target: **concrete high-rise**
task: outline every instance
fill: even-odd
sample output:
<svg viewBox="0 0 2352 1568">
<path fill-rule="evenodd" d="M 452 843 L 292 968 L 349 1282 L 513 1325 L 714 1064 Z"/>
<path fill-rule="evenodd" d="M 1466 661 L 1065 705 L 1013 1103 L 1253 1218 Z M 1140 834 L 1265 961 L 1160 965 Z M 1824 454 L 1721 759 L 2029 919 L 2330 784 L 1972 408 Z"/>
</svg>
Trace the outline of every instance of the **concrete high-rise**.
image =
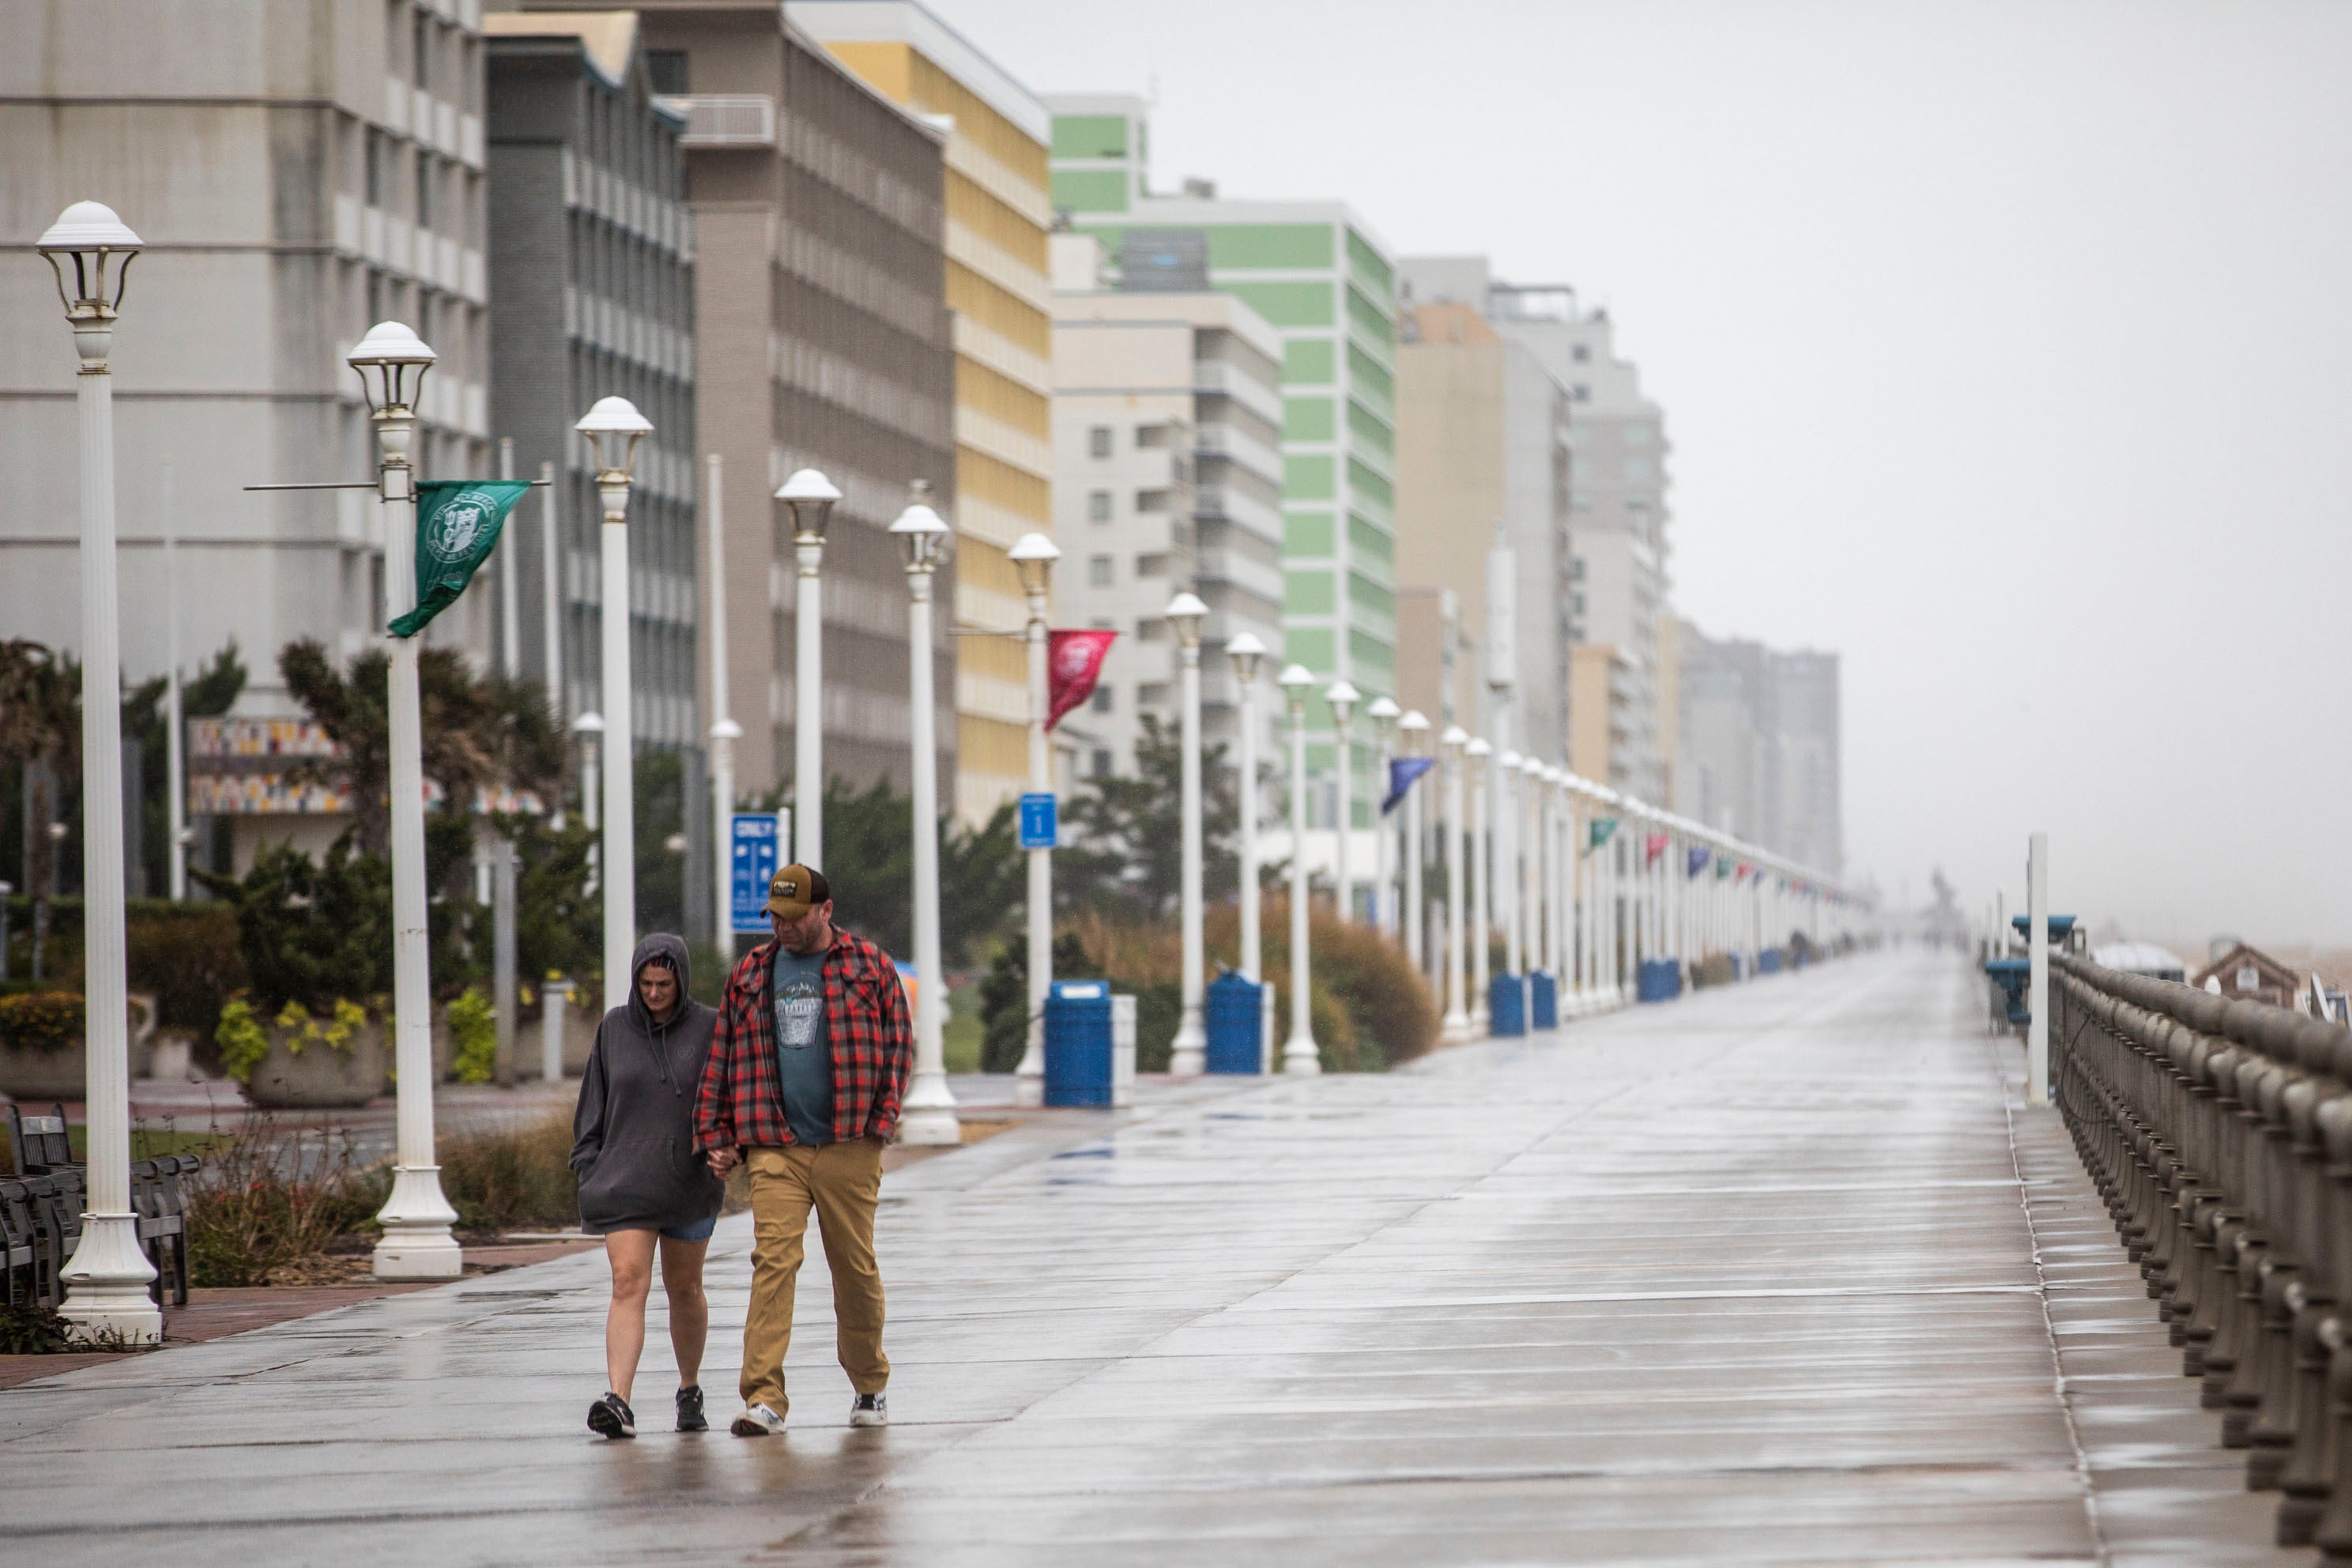
<svg viewBox="0 0 2352 1568">
<path fill-rule="evenodd" d="M 1067 624 L 1118 630 L 1088 711 L 1074 718 L 1090 731 L 1086 773 L 1131 770 L 1143 712 L 1153 712 L 1171 732 L 1178 721 L 1174 644 L 1163 611 L 1175 592 L 1195 591 L 1210 609 L 1202 631 L 1202 735 L 1211 744 L 1234 742 L 1244 717 L 1224 644 L 1244 631 L 1271 649 L 1282 639 L 1280 334 L 1237 297 L 1206 290 L 1135 291 L 1105 287 L 1099 242 L 1086 235 L 1054 236 L 1056 282 L 1055 334 L 1057 537 L 1065 552 L 1056 598 Z M 1252 689 L 1260 756 L 1272 757 L 1278 700 L 1268 678 Z"/>
<path fill-rule="evenodd" d="M 946 300 L 953 315 L 956 505 L 947 511 L 957 531 L 957 577 L 953 594 L 941 594 L 964 624 L 1000 630 L 1023 625 L 1027 612 L 1008 550 L 1023 533 L 1054 528 L 1050 291 L 1046 237 L 1053 217 L 1047 195 L 1049 117 L 1042 101 L 915 0 L 791 0 L 785 10 L 792 26 L 818 39 L 843 66 L 881 95 L 937 127 L 942 139 Z M 960 766 L 951 799 L 963 820 L 980 822 L 1026 787 L 1026 658 L 1018 640 L 971 636 L 960 640 L 956 699 Z"/>
<path fill-rule="evenodd" d="M 1574 563 L 1570 535 L 1570 392 L 1529 346 L 1498 331 L 1486 316 L 1492 279 L 1485 258 L 1406 258 L 1400 261 L 1402 338 L 1397 355 L 1397 574 L 1400 589 L 1444 586 L 1462 607 L 1465 637 L 1482 646 L 1487 630 L 1486 556 L 1498 539 L 1512 553 L 1514 668 L 1508 671 L 1510 722 L 1499 731 L 1493 714 L 1492 670 L 1471 672 L 1481 688 L 1469 703 L 1475 731 L 1507 734 L 1508 746 L 1556 764 L 1569 762 L 1572 641 L 1576 637 Z"/>
<path fill-rule="evenodd" d="M 1148 129 L 1143 100 L 1126 95 L 1054 96 L 1054 201 L 1077 230 L 1097 236 L 1116 259 L 1123 289 L 1212 289 L 1242 299 L 1283 337 L 1283 659 L 1301 663 L 1324 680 L 1346 678 L 1367 698 L 1394 692 L 1398 679 L 1395 580 L 1396 386 L 1396 273 L 1390 251 L 1366 222 L 1343 202 L 1224 199 L 1205 181 L 1187 181 L 1182 195 L 1153 195 L 1145 181 Z M 1351 759 L 1356 826 L 1370 826 L 1371 743 L 1359 722 Z M 1310 768 L 1328 773 L 1336 761 L 1328 712 L 1318 696 L 1310 700 Z"/>
<path fill-rule="evenodd" d="M 1686 622 L 1675 627 L 1680 660 L 1678 763 L 1674 809 L 1803 864 L 1834 874 L 1843 868 L 1839 656 L 1810 650 L 1781 652 L 1748 639 L 1710 639 Z"/>
<path fill-rule="evenodd" d="M 601 708 L 601 507 L 586 442 L 572 426 L 597 398 L 626 396 L 656 427 L 638 447 L 629 508 L 633 724 L 640 743 L 699 748 L 707 727 L 698 718 L 697 465 L 691 216 L 686 209 L 680 116 L 654 104 L 635 13 L 491 14 L 483 19 L 488 40 L 493 434 L 514 441 L 517 477 L 536 479 L 543 463 L 554 464 L 561 669 L 554 688 L 566 715 Z M 546 679 L 542 499 L 535 495 L 514 514 L 501 555 L 519 565 L 517 647 L 525 676 Z"/>
<path fill-rule="evenodd" d="M 548 10 L 636 11 L 657 101 L 678 114 L 695 244 L 695 371 L 699 447 L 723 457 L 724 560 L 703 563 L 704 592 L 726 595 L 730 706 L 745 733 L 734 754 L 739 789 L 752 795 L 791 780 L 797 722 L 822 722 L 826 773 L 855 785 L 910 779 L 907 593 L 898 549 L 886 531 L 921 479 L 942 510 L 955 509 L 954 355 L 944 294 L 943 131 L 879 95 L 787 21 L 774 0 L 573 0 Z M 795 563 L 789 514 L 772 492 L 800 467 L 819 468 L 841 489 L 823 560 L 824 713 L 795 711 Z M 943 791 L 954 787 L 954 639 L 942 638 L 935 669 Z M 697 666 L 709 668 L 709 618 L 703 618 Z M 939 591 L 952 603 L 954 565 Z"/>
<path fill-rule="evenodd" d="M 250 671 L 239 714 L 290 717 L 276 655 L 294 638 L 315 638 L 341 658 L 377 645 L 383 626 L 382 510 L 365 490 L 247 493 L 250 483 L 366 479 L 376 470 L 361 382 L 344 358 L 373 321 L 407 321 L 440 356 L 425 379 L 415 458 L 420 478 L 488 478 L 490 470 L 483 44 L 472 0 L 189 0 L 171 9 L 168 30 L 142 0 L 5 0 L 0 16 L 0 226 L 19 251 L 0 280 L 0 624 L 8 634 L 74 649 L 81 636 L 73 583 L 77 551 L 74 363 L 52 279 L 28 246 L 72 200 L 104 201 L 142 236 L 112 353 L 117 401 L 123 674 L 137 681 L 164 668 L 163 472 L 173 470 L 182 662 L 191 667 L 234 637 Z M 477 591 L 432 624 L 427 641 L 488 653 L 490 596 Z"/>
</svg>

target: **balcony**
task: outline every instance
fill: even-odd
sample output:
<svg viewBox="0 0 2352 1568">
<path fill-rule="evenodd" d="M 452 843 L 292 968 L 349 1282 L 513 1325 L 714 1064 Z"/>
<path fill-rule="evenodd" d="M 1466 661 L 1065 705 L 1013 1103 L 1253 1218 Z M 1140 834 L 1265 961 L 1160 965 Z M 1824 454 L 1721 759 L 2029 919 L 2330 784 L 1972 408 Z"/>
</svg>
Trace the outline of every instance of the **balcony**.
<svg viewBox="0 0 2352 1568">
<path fill-rule="evenodd" d="M 775 104 L 767 95 L 674 95 L 655 98 L 656 106 L 684 120 L 687 125 L 680 142 L 686 149 L 775 146 Z"/>
</svg>

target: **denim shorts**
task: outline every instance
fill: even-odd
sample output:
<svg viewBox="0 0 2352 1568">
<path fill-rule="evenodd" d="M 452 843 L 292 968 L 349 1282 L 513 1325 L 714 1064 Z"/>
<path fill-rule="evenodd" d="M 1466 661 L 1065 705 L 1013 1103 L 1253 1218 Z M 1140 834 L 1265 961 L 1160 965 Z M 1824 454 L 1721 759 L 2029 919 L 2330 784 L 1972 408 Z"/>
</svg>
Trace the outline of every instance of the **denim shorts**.
<svg viewBox="0 0 2352 1568">
<path fill-rule="evenodd" d="M 712 1215 L 683 1226 L 664 1228 L 658 1233 L 665 1239 L 685 1242 L 698 1242 L 710 1240 L 714 1233 L 718 1216 Z"/>
</svg>

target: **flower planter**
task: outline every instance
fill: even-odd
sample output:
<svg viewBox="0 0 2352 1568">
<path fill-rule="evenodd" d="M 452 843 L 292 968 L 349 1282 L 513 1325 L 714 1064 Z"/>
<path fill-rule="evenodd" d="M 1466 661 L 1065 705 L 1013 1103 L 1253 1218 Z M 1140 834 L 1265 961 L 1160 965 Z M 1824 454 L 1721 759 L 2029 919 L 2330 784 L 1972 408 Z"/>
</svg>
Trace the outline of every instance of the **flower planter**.
<svg viewBox="0 0 2352 1568">
<path fill-rule="evenodd" d="M 247 1097 L 255 1107 L 265 1109 L 357 1109 L 385 1093 L 389 1081 L 389 1026 L 385 1020 L 372 1016 L 352 1027 L 350 1037 L 338 1046 L 319 1037 L 305 1037 L 306 1030 L 265 1021 L 269 1047 L 244 1084 Z"/>
<path fill-rule="evenodd" d="M 0 1092 L 21 1103 L 82 1101 L 86 1099 L 88 1077 L 86 1038 L 78 1038 L 56 1047 L 26 1047 L 0 1037 Z M 145 1077 L 155 1037 L 156 1004 L 152 996 L 134 993 L 128 997 L 130 1031 L 129 1052 L 131 1077 Z"/>
</svg>

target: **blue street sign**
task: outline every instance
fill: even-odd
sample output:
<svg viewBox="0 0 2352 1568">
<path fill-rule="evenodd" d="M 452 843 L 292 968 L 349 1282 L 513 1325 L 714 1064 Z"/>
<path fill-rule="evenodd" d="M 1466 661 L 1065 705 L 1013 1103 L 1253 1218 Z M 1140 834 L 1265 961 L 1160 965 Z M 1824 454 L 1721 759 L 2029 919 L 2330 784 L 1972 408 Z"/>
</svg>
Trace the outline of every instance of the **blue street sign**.
<svg viewBox="0 0 2352 1568">
<path fill-rule="evenodd" d="M 1056 797 L 1049 793 L 1024 793 L 1019 799 L 1019 847 L 1024 849 L 1051 849 L 1055 847 L 1057 825 Z"/>
<path fill-rule="evenodd" d="M 764 908 L 771 881 L 780 867 L 787 815 L 781 813 L 736 813 L 731 816 L 730 883 L 731 926 L 735 931 L 766 933 L 771 930 Z"/>
</svg>

